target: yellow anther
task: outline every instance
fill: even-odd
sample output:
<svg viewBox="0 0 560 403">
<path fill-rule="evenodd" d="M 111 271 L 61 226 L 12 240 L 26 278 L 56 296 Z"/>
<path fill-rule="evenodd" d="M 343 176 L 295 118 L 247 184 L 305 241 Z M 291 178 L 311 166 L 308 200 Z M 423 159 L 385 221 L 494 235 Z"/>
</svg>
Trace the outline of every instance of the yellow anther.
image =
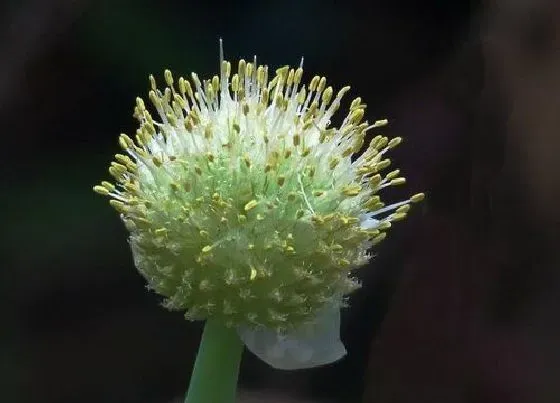
<svg viewBox="0 0 560 403">
<path fill-rule="evenodd" d="M 355 196 L 359 194 L 362 188 L 361 187 L 359 184 L 354 183 L 343 187 L 342 192 L 344 195 L 351 196 Z"/>
<path fill-rule="evenodd" d="M 361 102 L 361 97 L 357 97 L 352 101 L 350 106 L 350 110 L 353 110 L 360 106 Z"/>
<path fill-rule="evenodd" d="M 386 175 L 385 179 L 390 181 L 391 180 L 395 178 L 400 174 L 400 170 L 398 169 L 395 170 L 391 172 Z"/>
<path fill-rule="evenodd" d="M 161 101 L 161 99 L 157 96 L 155 91 L 154 90 L 150 90 L 148 94 L 149 98 L 152 103 L 156 108 L 156 109 L 160 110 L 162 106 Z"/>
<path fill-rule="evenodd" d="M 136 100 L 136 104 L 139 109 L 139 110 L 143 112 L 146 109 L 145 106 L 143 99 L 139 97 L 137 97 Z"/>
<path fill-rule="evenodd" d="M 376 164 L 376 170 L 379 171 L 384 169 L 390 166 L 391 162 L 390 159 L 385 159 Z"/>
<path fill-rule="evenodd" d="M 106 187 L 98 185 L 97 185 L 93 187 L 93 190 L 97 193 L 105 196 L 109 195 L 110 192 L 109 191 Z"/>
<path fill-rule="evenodd" d="M 157 228 L 159 229 L 155 229 L 154 232 L 155 235 L 165 235 L 167 233 L 167 229 L 165 228 Z"/>
<path fill-rule="evenodd" d="M 322 76 L 318 84 L 317 92 L 322 93 L 326 86 L 326 78 Z"/>
<path fill-rule="evenodd" d="M 342 88 L 338 91 L 337 98 L 341 98 L 349 91 L 351 87 L 350 86 L 346 86 Z"/>
<path fill-rule="evenodd" d="M 333 88 L 330 86 L 326 88 L 322 95 L 322 101 L 327 105 L 329 104 L 332 98 L 333 94 Z"/>
<path fill-rule="evenodd" d="M 255 208 L 258 204 L 259 203 L 255 200 L 252 200 L 245 204 L 244 209 L 245 211 L 249 211 Z"/>
<path fill-rule="evenodd" d="M 270 92 L 269 89 L 264 89 L 262 92 L 262 96 L 261 103 L 257 109 L 257 113 L 258 112 L 262 109 L 259 109 L 259 107 L 262 108 L 267 106 L 269 101 Z"/>
<path fill-rule="evenodd" d="M 127 191 L 131 193 L 135 193 L 138 192 L 139 188 L 137 183 L 130 182 L 126 182 L 128 183 L 125 183 L 124 187 Z"/>
<path fill-rule="evenodd" d="M 392 226 L 390 221 L 384 220 L 386 221 L 382 221 L 378 224 L 377 229 L 381 231 L 388 230 Z"/>
<path fill-rule="evenodd" d="M 168 121 L 170 125 L 176 127 L 177 123 L 177 121 L 176 117 L 172 114 L 168 112 L 166 115 Z"/>
<path fill-rule="evenodd" d="M 364 203 L 364 208 L 368 209 L 366 210 L 374 211 L 378 209 L 383 207 L 384 206 L 379 206 L 379 204 L 384 204 L 380 202 L 380 197 L 378 196 L 373 196 L 373 197 Z"/>
<path fill-rule="evenodd" d="M 217 94 L 219 90 L 220 84 L 219 77 L 215 75 L 212 79 L 212 88 L 215 94 Z"/>
<path fill-rule="evenodd" d="M 207 245 L 203 247 L 201 251 L 205 254 L 210 252 L 212 250 L 212 246 L 211 245 Z"/>
<path fill-rule="evenodd" d="M 384 136 L 381 136 L 374 139 L 375 143 L 375 147 L 378 149 L 381 149 L 387 146 L 389 142 L 389 140 L 388 138 Z"/>
<path fill-rule="evenodd" d="M 393 222 L 397 222 L 403 220 L 407 217 L 407 214 L 405 213 L 395 213 L 390 216 L 390 220 Z"/>
<path fill-rule="evenodd" d="M 318 76 L 314 76 L 309 85 L 309 87 L 308 87 L 310 91 L 314 91 L 316 90 L 320 80 L 320 77 Z"/>
<path fill-rule="evenodd" d="M 283 104 L 283 95 L 280 93 L 276 96 L 275 100 L 275 104 L 277 107 L 281 107 Z"/>
<path fill-rule="evenodd" d="M 111 175 L 112 176 L 119 181 L 122 180 L 122 176 L 124 172 L 123 172 L 119 170 L 115 167 L 114 166 L 110 166 L 108 170 Z"/>
<path fill-rule="evenodd" d="M 172 92 L 170 88 L 165 88 L 164 93 L 162 99 L 163 103 L 168 104 L 171 98 Z"/>
<path fill-rule="evenodd" d="M 102 181 L 101 184 L 104 187 L 109 191 L 113 192 L 114 190 L 115 192 L 115 186 L 111 183 L 106 181 Z"/>
<path fill-rule="evenodd" d="M 270 91 L 274 89 L 278 83 L 280 78 L 279 77 L 277 74 L 268 84 L 268 85 L 266 88 L 267 91 Z"/>
<path fill-rule="evenodd" d="M 301 81 L 303 73 L 303 69 L 300 67 L 296 69 L 294 76 L 294 83 L 297 85 L 299 85 Z"/>
<path fill-rule="evenodd" d="M 265 84 L 265 69 L 262 65 L 257 68 L 257 82 L 260 88 L 262 88 Z"/>
<path fill-rule="evenodd" d="M 318 103 L 315 101 L 313 101 L 305 113 L 304 117 L 304 121 L 309 121 L 314 115 L 318 108 Z"/>
<path fill-rule="evenodd" d="M 248 62 L 250 63 L 247 63 L 246 72 L 246 77 L 253 77 L 253 74 L 255 67 L 253 64 L 253 63 Z"/>
<path fill-rule="evenodd" d="M 369 181 L 371 186 L 374 187 L 378 185 L 382 181 L 382 177 L 380 174 L 376 174 L 371 177 Z"/>
<path fill-rule="evenodd" d="M 204 230 L 200 230 L 199 233 L 199 235 L 203 238 L 207 238 L 209 235 L 208 231 Z"/>
<path fill-rule="evenodd" d="M 252 265 L 250 268 L 250 279 L 251 281 L 255 279 L 257 276 L 257 271 Z"/>
<path fill-rule="evenodd" d="M 240 59 L 238 63 L 238 72 L 241 77 L 244 77 L 246 74 L 246 62 L 244 59 Z"/>
<path fill-rule="evenodd" d="M 360 108 L 352 111 L 350 117 L 350 123 L 355 124 L 359 123 L 362 119 L 364 115 L 365 112 L 364 109 Z"/>
<path fill-rule="evenodd" d="M 168 69 L 167 68 L 164 72 L 164 77 L 167 84 L 170 88 L 172 86 L 174 81 L 173 79 L 172 72 Z"/>
<path fill-rule="evenodd" d="M 369 173 L 373 172 L 372 167 L 368 164 L 366 164 L 358 167 L 357 172 L 360 175 L 365 175 Z"/>
<path fill-rule="evenodd" d="M 223 62 L 222 60 L 221 70 L 221 74 L 226 77 L 229 77 L 231 69 L 231 66 L 229 62 L 224 60 Z"/>
<path fill-rule="evenodd" d="M 119 137 L 119 145 L 125 150 L 127 150 L 129 148 L 134 148 L 135 146 L 134 141 L 127 135 L 123 133 L 121 133 Z"/>
<path fill-rule="evenodd" d="M 182 77 L 180 77 L 178 83 L 178 85 L 180 93 L 184 95 L 186 91 L 185 79 Z"/>
<path fill-rule="evenodd" d="M 188 118 L 184 120 L 184 126 L 187 131 L 187 132 L 191 133 L 194 127 L 194 126 L 193 122 L 191 118 Z"/>
<path fill-rule="evenodd" d="M 306 91 L 304 87 L 302 87 L 297 95 L 296 100 L 297 101 L 299 105 L 301 105 L 305 102 L 306 96 Z"/>
<path fill-rule="evenodd" d="M 280 77 L 284 82 L 289 70 L 289 66 L 286 65 L 282 67 L 277 69 L 276 70 L 275 72 L 278 77 Z"/>
<path fill-rule="evenodd" d="M 185 108 L 187 104 L 185 100 L 181 95 L 175 94 L 174 97 L 173 107 L 174 111 L 178 117 L 183 117 L 183 113 L 181 109 Z"/>
<path fill-rule="evenodd" d="M 128 209 L 126 205 L 122 202 L 121 201 L 112 199 L 112 200 L 109 201 L 109 204 L 116 210 L 121 213 L 125 213 L 128 212 Z"/>
<path fill-rule="evenodd" d="M 398 178 L 393 179 L 388 183 L 393 186 L 405 184 L 406 182 L 406 178 L 402 177 L 398 177 Z"/>
<path fill-rule="evenodd" d="M 154 76 L 150 74 L 149 77 L 150 85 L 151 89 L 155 91 L 157 89 L 157 85 Z"/>
<path fill-rule="evenodd" d="M 189 80 L 185 79 L 184 81 L 185 87 L 186 92 L 189 97 L 191 100 L 194 99 L 194 95 L 191 84 Z"/>
<path fill-rule="evenodd" d="M 417 203 L 423 201 L 425 198 L 425 194 L 423 193 L 419 193 L 414 195 L 410 198 L 410 199 L 412 203 Z"/>
<path fill-rule="evenodd" d="M 294 77 L 294 73 L 295 73 L 293 69 L 290 69 L 286 82 L 287 86 L 290 87 L 293 83 Z"/>
<path fill-rule="evenodd" d="M 116 171 L 122 174 L 126 173 L 127 172 L 127 168 L 126 166 L 116 162 L 111 162 L 111 167 Z"/>
<path fill-rule="evenodd" d="M 239 76 L 238 74 L 234 74 L 231 81 L 231 89 L 234 93 L 239 91 Z"/>
<path fill-rule="evenodd" d="M 387 147 L 390 149 L 395 147 L 402 143 L 402 137 L 396 137 L 392 139 L 391 139 L 388 144 Z"/>
<path fill-rule="evenodd" d="M 196 87 L 202 87 L 202 84 L 197 74 L 193 72 L 191 74 L 191 78 Z"/>
<path fill-rule="evenodd" d="M 157 167 L 161 167 L 162 165 L 162 161 L 159 157 L 155 156 L 153 156 L 152 159 L 153 164 Z"/>
<path fill-rule="evenodd" d="M 364 137 L 365 137 L 363 133 L 359 133 L 361 134 L 358 134 L 352 146 L 352 149 L 353 153 L 356 153 L 360 151 L 364 143 Z"/>
<path fill-rule="evenodd" d="M 386 119 L 381 119 L 383 120 L 378 120 L 374 123 L 373 127 L 376 128 L 386 126 L 388 124 L 388 120 Z"/>
<path fill-rule="evenodd" d="M 408 204 L 401 206 L 398 209 L 397 207 L 396 213 L 406 213 L 410 210 L 411 206 Z"/>
<path fill-rule="evenodd" d="M 353 152 L 354 152 L 352 147 L 349 147 L 347 148 L 343 151 L 341 155 L 343 156 L 341 157 L 345 157 L 344 158 L 349 156 L 353 154 Z"/>
</svg>

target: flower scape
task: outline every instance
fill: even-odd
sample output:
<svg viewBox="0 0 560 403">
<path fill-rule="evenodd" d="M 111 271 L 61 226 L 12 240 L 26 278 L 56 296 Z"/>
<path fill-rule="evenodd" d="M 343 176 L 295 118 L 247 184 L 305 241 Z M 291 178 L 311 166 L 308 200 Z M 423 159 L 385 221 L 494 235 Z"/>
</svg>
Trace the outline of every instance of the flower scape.
<svg viewBox="0 0 560 403">
<path fill-rule="evenodd" d="M 401 143 L 401 139 L 376 135 L 365 145 L 367 132 L 386 126 L 387 120 L 363 121 L 366 107 L 360 98 L 353 99 L 339 126 L 331 126 L 331 121 L 350 87 L 344 87 L 336 93 L 324 77 L 314 76 L 308 84 L 302 84 L 303 69 L 285 66 L 276 70 L 271 80 L 267 65 L 240 60 L 233 75 L 231 65 L 221 57 L 221 74 L 203 81 L 193 72 L 190 79 L 175 79 L 169 69 L 164 72 L 165 86 L 161 91 L 151 75 L 149 98 L 157 114 L 150 113 L 143 99 L 137 97 L 134 115 L 140 126 L 133 137 L 122 133 L 118 141 L 124 153 L 116 155 L 109 168 L 113 181 L 104 181 L 93 190 L 110 198 L 110 203 L 119 213 L 130 234 L 129 241 L 137 268 L 152 290 L 164 297 L 164 307 L 184 312 L 188 320 L 218 319 L 230 327 L 269 330 L 278 335 L 287 334 L 301 326 L 314 323 L 318 314 L 326 307 L 338 309 L 345 304 L 345 296 L 360 286 L 352 272 L 369 261 L 371 247 L 384 239 L 393 223 L 405 218 L 411 206 L 425 198 L 420 192 L 406 200 L 386 206 L 379 195 L 383 189 L 406 183 L 398 169 L 389 170 L 391 162 L 386 153 Z"/>
</svg>

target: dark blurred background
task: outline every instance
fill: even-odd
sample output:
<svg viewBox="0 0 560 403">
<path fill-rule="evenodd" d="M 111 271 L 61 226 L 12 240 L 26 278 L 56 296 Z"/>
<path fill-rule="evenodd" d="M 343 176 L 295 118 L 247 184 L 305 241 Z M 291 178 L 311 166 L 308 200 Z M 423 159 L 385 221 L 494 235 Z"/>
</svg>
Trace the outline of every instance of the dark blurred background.
<svg viewBox="0 0 560 403">
<path fill-rule="evenodd" d="M 228 60 L 258 55 L 259 60 L 272 66 L 297 63 L 304 54 L 307 79 L 316 73 L 326 75 L 335 88 L 351 83 L 353 96 L 361 95 L 368 104 L 368 120 L 388 117 L 392 123 L 387 133 L 407 139 L 394 156 L 407 175 L 411 192 L 426 191 L 428 200 L 382 244 L 374 261 L 361 271 L 364 287 L 351 298 L 352 307 L 343 314 L 342 335 L 350 354 L 340 362 L 323 368 L 293 372 L 274 371 L 246 352 L 242 363 L 239 401 L 415 403 L 560 402 L 560 280 L 558 270 L 560 175 L 560 6 L 556 0 L 372 0 L 368 2 L 312 0 L 214 2 L 135 0 L 13 0 L 0 3 L 0 118 L 3 123 L 0 198 L 2 221 L 0 290 L 0 401 L 22 403 L 179 402 L 186 387 L 202 328 L 158 307 L 159 299 L 146 290 L 132 263 L 123 226 L 104 198 L 94 195 L 90 187 L 106 177 L 106 168 L 117 148 L 117 134 L 136 130 L 131 114 L 136 95 L 146 95 L 148 73 L 160 74 L 166 67 L 181 75 L 197 70 L 204 77 L 218 71 L 218 38 L 223 36 Z"/>
</svg>

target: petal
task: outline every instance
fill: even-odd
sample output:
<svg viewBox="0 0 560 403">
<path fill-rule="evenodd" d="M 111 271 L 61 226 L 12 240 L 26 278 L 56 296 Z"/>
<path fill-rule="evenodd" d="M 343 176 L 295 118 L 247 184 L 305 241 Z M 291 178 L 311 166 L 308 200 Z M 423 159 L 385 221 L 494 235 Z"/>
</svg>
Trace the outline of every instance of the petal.
<svg viewBox="0 0 560 403">
<path fill-rule="evenodd" d="M 340 359 L 346 354 L 346 350 L 340 339 L 340 308 L 330 305 L 318 314 L 314 324 L 304 325 L 285 335 L 280 335 L 275 331 L 266 329 L 256 330 L 245 328 L 238 328 L 238 334 L 249 350 L 272 367 L 278 369 L 289 370 L 311 368 L 331 363 Z"/>
</svg>

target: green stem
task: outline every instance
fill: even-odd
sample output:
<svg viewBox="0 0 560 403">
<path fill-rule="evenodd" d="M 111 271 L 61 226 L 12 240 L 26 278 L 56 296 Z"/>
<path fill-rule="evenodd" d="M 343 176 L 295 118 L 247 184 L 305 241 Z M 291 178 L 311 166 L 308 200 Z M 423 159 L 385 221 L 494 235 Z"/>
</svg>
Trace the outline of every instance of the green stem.
<svg viewBox="0 0 560 403">
<path fill-rule="evenodd" d="M 242 342 L 234 329 L 225 327 L 221 322 L 207 321 L 205 325 L 190 382 L 189 389 L 185 398 L 185 403 L 235 403 L 238 374 L 243 347 Z"/>
</svg>

